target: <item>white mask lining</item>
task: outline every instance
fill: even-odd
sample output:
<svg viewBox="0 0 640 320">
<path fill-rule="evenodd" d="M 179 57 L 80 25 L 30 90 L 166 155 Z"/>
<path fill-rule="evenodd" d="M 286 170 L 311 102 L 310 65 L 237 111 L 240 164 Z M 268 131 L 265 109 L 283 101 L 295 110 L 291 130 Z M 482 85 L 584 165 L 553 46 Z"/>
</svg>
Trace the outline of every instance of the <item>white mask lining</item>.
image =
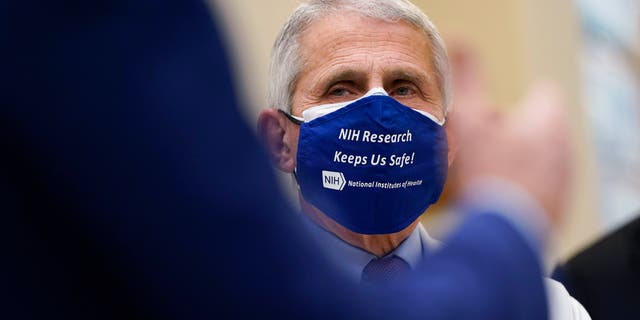
<svg viewBox="0 0 640 320">
<path fill-rule="evenodd" d="M 350 104 L 367 97 L 375 95 L 381 95 L 388 96 L 387 92 L 382 88 L 373 88 L 360 98 L 354 100 L 343 102 L 322 105 L 316 106 L 309 108 L 302 112 L 302 117 L 291 116 L 299 121 L 308 122 L 330 113 L 338 110 Z M 428 118 L 439 125 L 443 126 L 446 120 L 440 120 L 435 116 L 427 112 L 421 110 L 411 109 Z"/>
</svg>

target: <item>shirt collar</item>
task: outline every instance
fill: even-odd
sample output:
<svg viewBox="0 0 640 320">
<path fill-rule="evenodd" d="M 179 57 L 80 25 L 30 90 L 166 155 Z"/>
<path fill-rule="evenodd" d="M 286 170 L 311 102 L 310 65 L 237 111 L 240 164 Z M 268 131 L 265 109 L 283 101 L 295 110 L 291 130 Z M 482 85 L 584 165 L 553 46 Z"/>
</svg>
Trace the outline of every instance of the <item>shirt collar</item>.
<svg viewBox="0 0 640 320">
<path fill-rule="evenodd" d="M 320 227 L 307 218 L 306 220 L 309 229 L 316 241 L 327 256 L 340 270 L 344 271 L 349 278 L 360 281 L 361 275 L 364 268 L 371 260 L 376 258 L 376 256 L 364 250 L 349 244 L 338 237 L 334 234 Z M 419 224 L 406 239 L 394 250 L 386 255 L 389 256 L 395 255 L 407 262 L 412 269 L 416 269 L 423 257 L 430 248 L 423 248 L 423 243 L 427 243 L 426 232 L 421 224 Z"/>
</svg>

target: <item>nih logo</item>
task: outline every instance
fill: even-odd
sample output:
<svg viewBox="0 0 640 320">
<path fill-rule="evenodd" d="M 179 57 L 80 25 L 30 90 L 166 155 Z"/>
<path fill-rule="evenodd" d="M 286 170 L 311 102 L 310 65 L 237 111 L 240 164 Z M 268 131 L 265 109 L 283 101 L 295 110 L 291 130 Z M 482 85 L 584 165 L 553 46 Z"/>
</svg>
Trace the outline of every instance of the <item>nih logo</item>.
<svg viewBox="0 0 640 320">
<path fill-rule="evenodd" d="M 340 172 L 326 171 L 322 171 L 323 186 L 324 188 L 341 191 L 344 187 L 346 182 L 344 175 Z"/>
</svg>

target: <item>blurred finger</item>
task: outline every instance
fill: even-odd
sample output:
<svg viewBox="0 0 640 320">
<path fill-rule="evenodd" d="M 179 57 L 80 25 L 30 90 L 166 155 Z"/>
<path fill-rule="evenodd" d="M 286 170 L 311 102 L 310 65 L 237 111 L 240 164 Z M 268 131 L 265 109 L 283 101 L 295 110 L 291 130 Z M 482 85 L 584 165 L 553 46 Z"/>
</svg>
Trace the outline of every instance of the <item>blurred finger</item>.
<svg viewBox="0 0 640 320">
<path fill-rule="evenodd" d="M 522 101 L 516 115 L 520 120 L 513 123 L 519 123 L 526 122 L 525 129 L 539 131 L 538 134 L 547 134 L 559 137 L 566 137 L 568 134 L 568 117 L 565 103 L 558 89 L 551 84 L 546 82 L 541 82 L 534 85 Z"/>
<path fill-rule="evenodd" d="M 453 78 L 454 106 L 448 120 L 453 132 L 461 143 L 461 147 L 464 148 L 464 144 L 470 143 L 468 140 L 473 138 L 474 134 L 499 121 L 500 115 L 491 106 L 488 92 L 485 85 L 486 82 L 480 72 L 477 55 L 468 47 L 458 43 L 454 43 L 450 48 L 450 54 Z"/>
</svg>

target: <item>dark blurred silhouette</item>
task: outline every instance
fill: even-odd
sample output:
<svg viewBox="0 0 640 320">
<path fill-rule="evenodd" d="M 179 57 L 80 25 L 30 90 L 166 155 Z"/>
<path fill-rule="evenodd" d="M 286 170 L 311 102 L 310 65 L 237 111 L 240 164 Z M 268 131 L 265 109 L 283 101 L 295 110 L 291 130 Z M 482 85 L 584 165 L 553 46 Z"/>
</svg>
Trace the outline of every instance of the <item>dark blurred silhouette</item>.
<svg viewBox="0 0 640 320">
<path fill-rule="evenodd" d="M 554 277 L 563 282 L 572 295 L 581 301 L 588 310 L 593 319 L 635 319 L 640 318 L 640 311 L 638 307 L 640 300 L 640 218 L 636 218 L 580 252 L 554 272 Z"/>
<path fill-rule="evenodd" d="M 2 24 L 0 136 L 3 152 L 0 158 L 1 262 L 2 318 L 93 319 L 197 319 L 258 317 L 317 318 L 546 319 L 546 305 L 538 258 L 524 237 L 500 215 L 478 212 L 456 231 L 442 250 L 435 254 L 413 280 L 383 292 L 366 291 L 342 281 L 299 232 L 300 225 L 283 200 L 260 148 L 237 112 L 236 97 L 220 38 L 204 4 L 199 1 L 20 1 L 3 1 L 0 10 Z"/>
</svg>

